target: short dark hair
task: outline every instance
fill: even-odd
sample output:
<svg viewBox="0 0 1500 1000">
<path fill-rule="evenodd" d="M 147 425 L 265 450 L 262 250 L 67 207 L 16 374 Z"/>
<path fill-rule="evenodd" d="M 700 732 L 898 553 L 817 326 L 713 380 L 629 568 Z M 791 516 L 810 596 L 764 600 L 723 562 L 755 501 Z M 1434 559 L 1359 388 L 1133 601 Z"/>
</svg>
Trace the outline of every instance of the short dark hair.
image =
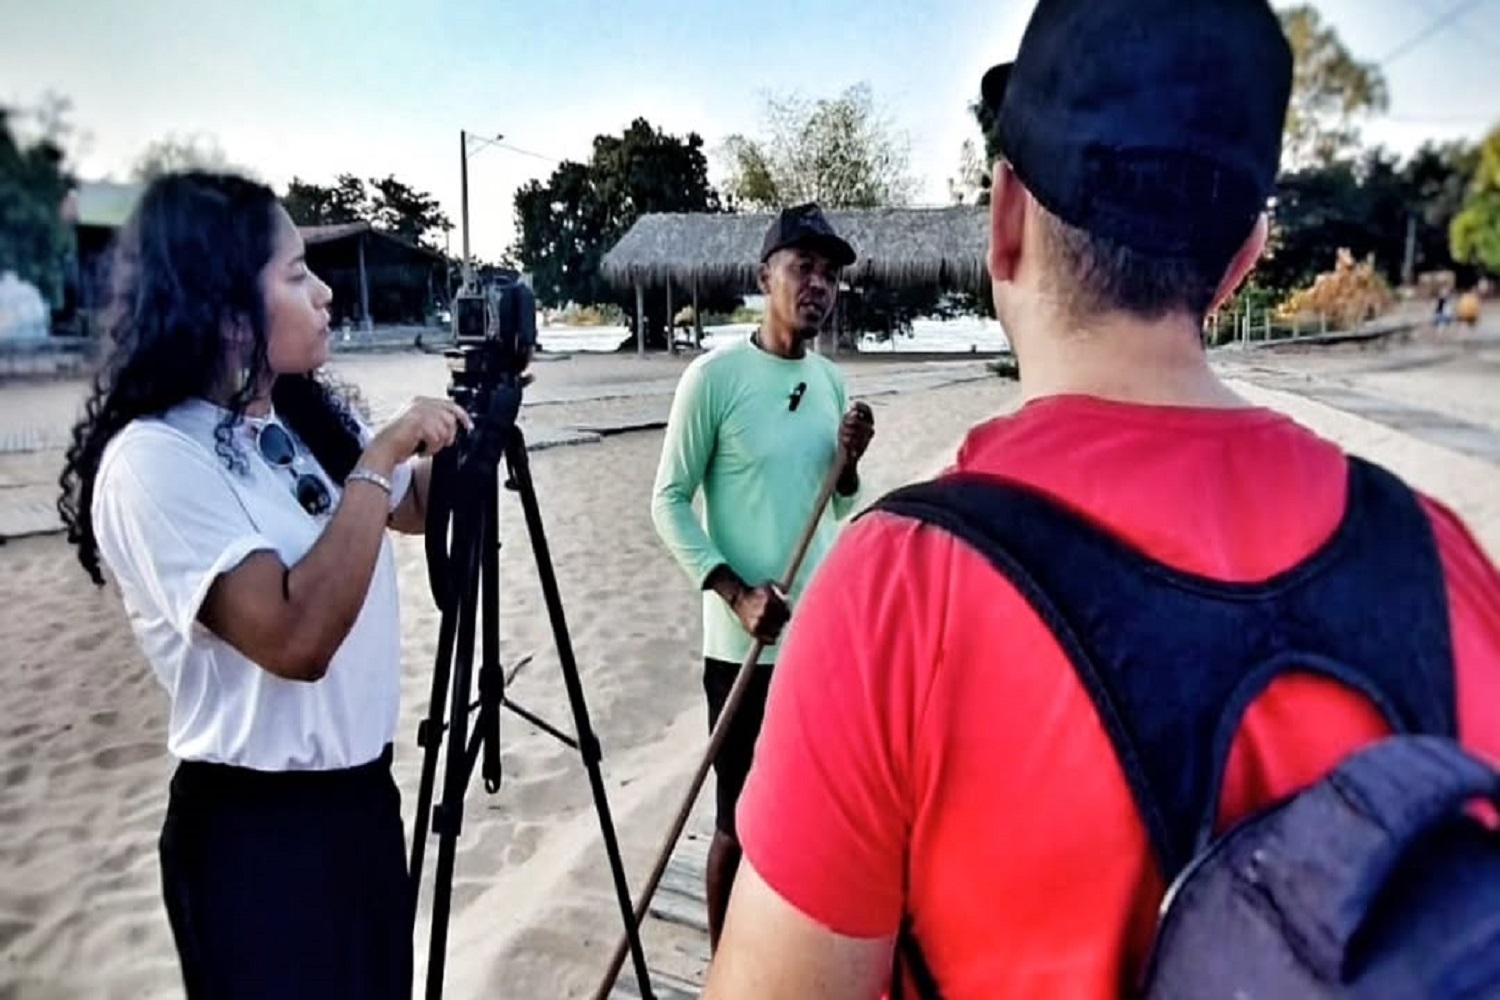
<svg viewBox="0 0 1500 1000">
<path fill-rule="evenodd" d="M 1064 283 L 1071 311 L 1083 315 L 1119 312 L 1150 321 L 1177 313 L 1187 313 L 1200 323 L 1209 311 L 1230 262 L 1226 260 L 1218 264 L 1200 260 L 1151 256 L 1104 237 L 1097 236 L 1069 224 L 1039 206 L 1043 240 L 1059 281 Z"/>
</svg>

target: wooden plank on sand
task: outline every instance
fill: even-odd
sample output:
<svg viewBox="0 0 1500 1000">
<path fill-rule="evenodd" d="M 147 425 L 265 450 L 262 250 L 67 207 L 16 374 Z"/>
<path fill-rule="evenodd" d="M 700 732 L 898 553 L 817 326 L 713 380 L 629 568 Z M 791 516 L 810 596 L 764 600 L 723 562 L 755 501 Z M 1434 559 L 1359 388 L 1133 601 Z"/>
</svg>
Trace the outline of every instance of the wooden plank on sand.
<svg viewBox="0 0 1500 1000">
<path fill-rule="evenodd" d="M 657 1000 L 693 1000 L 700 995 L 709 961 L 709 954 L 704 876 L 709 834 L 695 830 L 686 834 L 677 845 L 648 908 L 641 932 L 653 992 Z M 632 964 L 627 960 L 610 995 L 612 1000 L 640 1000 L 641 995 Z"/>
</svg>

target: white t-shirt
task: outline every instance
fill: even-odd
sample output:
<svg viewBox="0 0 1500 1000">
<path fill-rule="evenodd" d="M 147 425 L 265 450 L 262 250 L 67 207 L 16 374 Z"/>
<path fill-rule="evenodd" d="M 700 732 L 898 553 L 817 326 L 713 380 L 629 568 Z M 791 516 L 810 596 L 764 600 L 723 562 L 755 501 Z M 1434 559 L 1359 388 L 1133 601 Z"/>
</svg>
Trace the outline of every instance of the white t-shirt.
<svg viewBox="0 0 1500 1000">
<path fill-rule="evenodd" d="M 168 750 L 179 759 L 225 763 L 264 771 L 319 770 L 352 767 L 375 759 L 393 738 L 399 709 L 400 647 L 399 600 L 391 542 L 384 538 L 362 611 L 322 679 L 313 683 L 283 680 L 255 664 L 196 620 L 212 582 L 256 551 L 273 550 L 290 567 L 317 541 L 342 494 L 299 439 L 294 471 L 272 466 L 260 456 L 255 437 L 260 421 L 249 417 L 233 431 L 246 467 L 243 473 L 230 468 L 216 450 L 215 430 L 227 412 L 206 400 L 191 400 L 156 418 L 137 418 L 111 440 L 101 459 L 91 512 L 101 556 L 120 587 L 128 617 L 147 660 L 171 699 Z M 294 495 L 295 475 L 305 472 L 321 475 L 334 502 L 325 516 L 307 514 Z M 393 479 L 392 510 L 411 483 L 411 467 L 402 465 Z"/>
</svg>

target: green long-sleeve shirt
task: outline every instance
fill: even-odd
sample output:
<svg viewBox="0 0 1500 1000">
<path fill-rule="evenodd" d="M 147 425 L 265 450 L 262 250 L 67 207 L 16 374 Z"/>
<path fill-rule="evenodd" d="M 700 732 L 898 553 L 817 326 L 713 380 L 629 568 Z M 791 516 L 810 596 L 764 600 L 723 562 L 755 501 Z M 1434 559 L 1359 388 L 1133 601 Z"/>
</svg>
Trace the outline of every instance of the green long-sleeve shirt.
<svg viewBox="0 0 1500 1000">
<path fill-rule="evenodd" d="M 831 361 L 812 352 L 799 359 L 786 359 L 757 348 L 748 337 L 696 359 L 684 372 L 676 388 L 653 491 L 652 516 L 659 536 L 695 585 L 702 588 L 713 569 L 723 563 L 752 586 L 781 579 L 836 453 L 839 422 L 848 405 L 842 375 Z M 742 661 L 753 642 L 726 603 L 712 590 L 703 591 L 704 656 L 736 662 Z M 845 496 L 835 493 L 820 522 L 788 597 L 793 606 L 835 539 L 838 523 L 854 509 L 860 494 Z M 774 663 L 777 646 L 765 648 L 760 662 Z M 794 410 L 790 402 L 799 385 L 805 386 Z M 694 507 L 694 497 L 702 491 L 701 517 Z"/>
</svg>

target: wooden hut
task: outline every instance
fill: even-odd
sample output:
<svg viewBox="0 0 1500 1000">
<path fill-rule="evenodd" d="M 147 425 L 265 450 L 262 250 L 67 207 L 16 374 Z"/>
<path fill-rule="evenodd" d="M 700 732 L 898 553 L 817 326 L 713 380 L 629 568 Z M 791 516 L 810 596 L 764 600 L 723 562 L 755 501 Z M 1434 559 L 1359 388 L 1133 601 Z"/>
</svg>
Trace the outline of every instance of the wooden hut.
<svg viewBox="0 0 1500 1000">
<path fill-rule="evenodd" d="M 670 317 L 674 289 L 691 293 L 696 321 L 699 292 L 712 287 L 749 291 L 757 287 L 760 247 L 774 214 L 653 213 L 642 216 L 601 259 L 600 275 L 616 287 L 636 289 L 638 353 L 644 353 L 644 298 L 647 291 L 665 290 Z M 835 230 L 855 248 L 859 260 L 844 271 L 843 280 L 852 286 L 871 283 L 900 288 L 927 286 L 980 289 L 985 281 L 989 209 L 978 206 L 950 206 L 935 208 L 900 208 L 857 210 L 829 210 L 825 213 Z"/>
<path fill-rule="evenodd" d="M 333 288 L 335 323 L 343 321 L 367 330 L 375 324 L 423 324 L 430 303 L 447 300 L 447 263 L 443 255 L 361 221 L 346 224 L 298 227 L 304 239 L 308 267 Z"/>
<path fill-rule="evenodd" d="M 447 263 L 444 255 L 372 226 L 367 220 L 338 225 L 298 227 L 306 245 L 309 268 L 334 289 L 335 322 L 345 322 L 367 329 L 376 324 L 423 323 L 430 303 L 448 300 Z M 86 316 L 99 308 L 105 297 L 109 251 L 120 228 L 124 225 L 144 190 L 144 185 L 86 181 L 77 187 L 63 211 L 77 233 L 78 261 L 71 300 Z"/>
</svg>

